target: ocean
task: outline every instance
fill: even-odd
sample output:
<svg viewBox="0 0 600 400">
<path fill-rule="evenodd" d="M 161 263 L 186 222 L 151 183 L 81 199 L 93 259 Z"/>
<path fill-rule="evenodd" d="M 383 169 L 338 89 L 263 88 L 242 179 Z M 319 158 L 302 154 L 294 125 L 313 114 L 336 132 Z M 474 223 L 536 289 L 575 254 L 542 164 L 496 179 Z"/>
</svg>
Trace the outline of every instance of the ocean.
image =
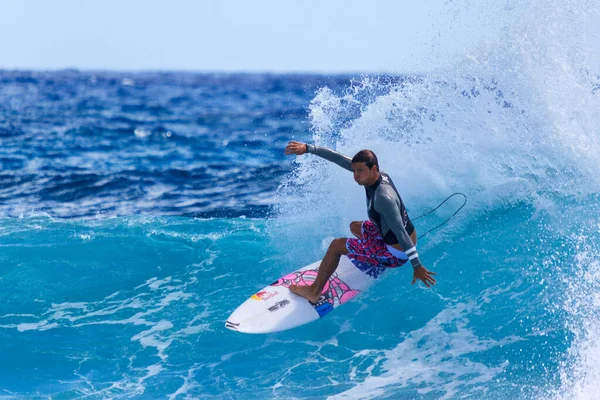
<svg viewBox="0 0 600 400">
<path fill-rule="evenodd" d="M 386 399 L 589 399 L 600 398 L 600 129 L 600 81 L 591 66 L 599 56 L 586 47 L 597 35 L 597 8 L 586 9 L 586 2 L 532 2 L 526 6 L 505 5 L 512 18 L 500 37 L 483 47 L 465 50 L 436 71 L 422 74 L 352 75 L 78 71 L 0 71 L 0 398 Z M 376 152 L 382 169 L 392 176 L 412 218 L 430 211 L 455 191 L 465 193 L 469 202 L 451 221 L 419 240 L 418 248 L 423 265 L 438 274 L 435 288 L 413 285 L 410 266 L 390 271 L 371 289 L 320 320 L 292 330 L 264 335 L 246 335 L 225 329 L 226 318 L 251 295 L 280 276 L 322 258 L 332 238 L 350 236 L 349 222 L 367 219 L 364 191 L 347 172 L 312 155 L 286 157 L 282 151 L 289 140 L 312 143 L 352 155 L 365 147 Z M 463 202 L 455 197 L 428 216 L 414 222 L 421 234 L 445 221 Z"/>
</svg>

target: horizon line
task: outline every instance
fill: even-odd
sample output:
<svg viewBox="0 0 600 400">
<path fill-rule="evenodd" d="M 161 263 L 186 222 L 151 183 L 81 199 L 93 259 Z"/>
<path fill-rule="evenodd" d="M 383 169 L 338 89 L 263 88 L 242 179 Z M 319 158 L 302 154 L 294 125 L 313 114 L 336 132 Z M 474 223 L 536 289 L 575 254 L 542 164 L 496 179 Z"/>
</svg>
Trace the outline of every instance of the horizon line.
<svg viewBox="0 0 600 400">
<path fill-rule="evenodd" d="M 351 70 L 277 70 L 241 69 L 237 70 L 231 69 L 216 70 L 212 69 L 196 69 L 176 68 L 172 69 L 160 68 L 116 68 L 112 69 L 104 68 L 55 67 L 8 67 L 0 66 L 0 72 L 68 72 L 66 71 L 89 73 L 179 73 L 201 74 L 260 75 L 336 75 L 340 76 L 353 75 L 377 75 L 398 76 L 421 75 L 425 72 L 393 72 L 390 70 L 373 70 L 369 71 Z"/>
</svg>

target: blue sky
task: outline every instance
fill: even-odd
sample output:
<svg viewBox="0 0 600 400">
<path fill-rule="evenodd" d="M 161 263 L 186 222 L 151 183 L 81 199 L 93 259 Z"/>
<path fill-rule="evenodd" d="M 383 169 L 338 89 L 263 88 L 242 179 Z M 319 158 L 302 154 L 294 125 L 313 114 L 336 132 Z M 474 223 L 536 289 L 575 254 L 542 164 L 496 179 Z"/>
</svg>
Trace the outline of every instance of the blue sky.
<svg viewBox="0 0 600 400">
<path fill-rule="evenodd" d="M 434 67 L 441 53 L 448 54 L 484 40 L 486 36 L 495 34 L 495 26 L 466 24 L 470 12 L 464 11 L 478 2 L 467 0 L 462 8 L 450 2 L 431 0 L 383 0 L 361 1 L 347 0 L 211 1 L 173 0 L 169 1 L 109 0 L 96 1 L 86 0 L 21 1 L 0 0 L 0 69 L 51 69 L 69 68 L 115 70 L 159 70 L 297 72 L 414 72 Z"/>
</svg>

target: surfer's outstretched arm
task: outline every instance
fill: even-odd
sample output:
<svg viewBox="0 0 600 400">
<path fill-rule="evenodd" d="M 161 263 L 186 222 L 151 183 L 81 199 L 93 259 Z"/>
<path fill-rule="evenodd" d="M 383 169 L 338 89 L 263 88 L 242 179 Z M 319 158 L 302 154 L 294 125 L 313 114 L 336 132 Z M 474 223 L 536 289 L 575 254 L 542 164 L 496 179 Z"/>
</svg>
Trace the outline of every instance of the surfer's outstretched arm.
<svg viewBox="0 0 600 400">
<path fill-rule="evenodd" d="M 306 153 L 310 153 L 332 162 L 347 170 L 352 172 L 352 158 L 327 148 L 303 143 L 300 142 L 290 141 L 285 150 L 285 154 L 292 154 L 301 155 Z"/>
</svg>

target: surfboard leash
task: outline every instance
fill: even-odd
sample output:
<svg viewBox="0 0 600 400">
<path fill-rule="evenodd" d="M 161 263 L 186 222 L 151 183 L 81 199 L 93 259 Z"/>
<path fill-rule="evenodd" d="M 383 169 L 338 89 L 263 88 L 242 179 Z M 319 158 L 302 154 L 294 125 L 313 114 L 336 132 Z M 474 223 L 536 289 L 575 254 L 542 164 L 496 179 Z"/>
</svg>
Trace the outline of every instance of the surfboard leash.
<svg viewBox="0 0 600 400">
<path fill-rule="evenodd" d="M 463 196 L 464 200 L 463 204 L 446 220 L 437 226 L 433 228 L 421 235 L 416 238 L 420 239 L 426 235 L 439 228 L 445 224 L 451 219 L 465 206 L 467 202 L 467 198 L 465 194 L 457 192 L 449 196 L 441 203 L 438 206 L 424 214 L 412 219 L 413 222 L 428 215 L 432 213 L 438 209 L 447 201 L 451 198 L 457 195 Z"/>
</svg>

